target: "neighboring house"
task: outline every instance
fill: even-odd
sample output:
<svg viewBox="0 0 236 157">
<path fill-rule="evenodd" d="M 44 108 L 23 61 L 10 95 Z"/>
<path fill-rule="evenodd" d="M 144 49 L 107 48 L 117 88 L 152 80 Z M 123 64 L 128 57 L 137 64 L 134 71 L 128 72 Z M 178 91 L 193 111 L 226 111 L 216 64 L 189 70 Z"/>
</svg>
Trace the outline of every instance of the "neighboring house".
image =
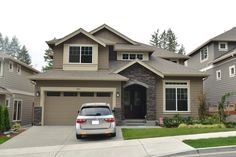
<svg viewBox="0 0 236 157">
<path fill-rule="evenodd" d="M 131 39 L 112 28 L 104 24 L 93 30 L 88 32 L 80 28 L 74 32 L 62 38 L 49 41 L 46 42 L 53 51 L 53 69 L 37 75 L 30 78 L 36 82 L 37 88 L 36 89 L 38 97 L 35 100 L 35 105 L 41 106 L 42 110 L 41 121 L 42 125 L 74 125 L 78 110 L 83 103 L 92 102 L 105 102 L 110 103 L 115 112 L 116 121 L 119 125 L 123 119 L 146 119 L 146 122 L 154 124 L 159 117 L 170 116 L 177 114 L 196 117 L 198 116 L 198 97 L 202 91 L 202 80 L 207 74 L 186 67 L 182 64 L 189 57 L 170 52 L 151 46 L 137 42 Z M 173 63 L 178 62 L 179 64 Z"/>
<path fill-rule="evenodd" d="M 33 107 L 32 107 L 34 100 L 34 89 L 35 89 L 34 85 L 30 79 L 28 77 L 35 74 L 39 73 L 38 71 L 22 62 L 21 62 L 6 54 L 2 53 L 0 53 L 0 105 L 6 105 L 8 108 L 11 122 L 17 122 L 23 124 L 21 125 L 32 124 L 32 117 L 33 111 L 32 113 Z"/>
<path fill-rule="evenodd" d="M 204 91 L 206 94 L 206 98 L 209 105 L 217 105 L 223 95 L 228 92 L 236 92 L 236 72 L 235 68 L 236 64 L 236 27 L 235 27 L 209 40 L 198 47 L 189 54 L 190 58 L 187 62 L 188 62 L 188 67 L 194 68 L 201 71 L 206 71 L 210 76 L 204 80 Z M 230 102 L 236 104 L 236 98 L 232 96 Z"/>
</svg>

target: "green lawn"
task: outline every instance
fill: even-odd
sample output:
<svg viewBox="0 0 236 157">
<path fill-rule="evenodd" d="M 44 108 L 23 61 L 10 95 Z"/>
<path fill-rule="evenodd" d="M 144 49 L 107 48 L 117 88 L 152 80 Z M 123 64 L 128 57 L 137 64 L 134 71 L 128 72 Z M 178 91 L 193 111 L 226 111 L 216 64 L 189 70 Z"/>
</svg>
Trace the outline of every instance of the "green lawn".
<svg viewBox="0 0 236 157">
<path fill-rule="evenodd" d="M 204 139 L 190 140 L 184 140 L 183 142 L 195 148 L 199 148 L 212 147 L 223 146 L 236 145 L 236 136 L 232 137 L 215 138 Z"/>
<path fill-rule="evenodd" d="M 0 144 L 4 143 L 5 142 L 11 138 L 9 137 L 0 137 Z"/>
<path fill-rule="evenodd" d="M 230 131 L 236 131 L 236 129 L 234 128 L 147 128 L 139 129 L 141 128 L 136 129 L 122 128 L 122 130 L 123 136 L 125 140 L 134 139 L 148 138 L 155 137 L 173 136 L 180 135 L 196 134 L 203 133 L 217 132 Z"/>
</svg>

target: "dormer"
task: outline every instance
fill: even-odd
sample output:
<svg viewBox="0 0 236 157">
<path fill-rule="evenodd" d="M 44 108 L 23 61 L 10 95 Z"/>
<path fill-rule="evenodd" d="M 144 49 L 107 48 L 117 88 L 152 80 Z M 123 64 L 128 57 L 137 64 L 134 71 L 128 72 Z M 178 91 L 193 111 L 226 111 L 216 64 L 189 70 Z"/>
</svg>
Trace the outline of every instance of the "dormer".
<svg viewBox="0 0 236 157">
<path fill-rule="evenodd" d="M 61 68 L 64 70 L 80 70 L 93 71 L 97 71 L 98 69 L 99 64 L 98 57 L 98 52 L 106 47 L 106 45 L 104 42 L 80 28 L 76 31 L 68 35 L 63 38 L 52 41 L 47 41 L 48 45 L 52 48 L 54 55 L 54 68 Z M 62 64 L 63 65 L 58 65 L 58 64 Z"/>
</svg>

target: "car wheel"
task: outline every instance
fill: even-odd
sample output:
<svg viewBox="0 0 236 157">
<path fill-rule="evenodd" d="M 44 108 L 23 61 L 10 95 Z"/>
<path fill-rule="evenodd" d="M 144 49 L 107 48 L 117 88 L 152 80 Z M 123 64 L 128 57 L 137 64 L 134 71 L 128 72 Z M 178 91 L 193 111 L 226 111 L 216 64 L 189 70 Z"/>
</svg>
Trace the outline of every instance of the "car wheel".
<svg viewBox="0 0 236 157">
<path fill-rule="evenodd" d="M 111 136 L 112 137 L 116 137 L 116 133 L 112 133 Z"/>
<path fill-rule="evenodd" d="M 76 134 L 76 138 L 78 139 L 82 139 L 82 136 L 78 134 Z"/>
</svg>

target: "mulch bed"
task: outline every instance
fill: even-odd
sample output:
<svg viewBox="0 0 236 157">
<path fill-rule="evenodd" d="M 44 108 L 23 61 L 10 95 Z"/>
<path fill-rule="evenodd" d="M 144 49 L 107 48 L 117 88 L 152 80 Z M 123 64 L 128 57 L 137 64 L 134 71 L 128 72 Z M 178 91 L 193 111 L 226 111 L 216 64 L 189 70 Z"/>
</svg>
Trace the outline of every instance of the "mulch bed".
<svg viewBox="0 0 236 157">
<path fill-rule="evenodd" d="M 20 129 L 19 132 L 15 133 L 16 132 L 9 133 L 9 134 L 11 138 L 16 136 L 21 133 L 25 131 L 27 129 Z M 8 135 L 1 133 L 0 134 L 0 139 L 2 137 L 6 137 Z"/>
</svg>

